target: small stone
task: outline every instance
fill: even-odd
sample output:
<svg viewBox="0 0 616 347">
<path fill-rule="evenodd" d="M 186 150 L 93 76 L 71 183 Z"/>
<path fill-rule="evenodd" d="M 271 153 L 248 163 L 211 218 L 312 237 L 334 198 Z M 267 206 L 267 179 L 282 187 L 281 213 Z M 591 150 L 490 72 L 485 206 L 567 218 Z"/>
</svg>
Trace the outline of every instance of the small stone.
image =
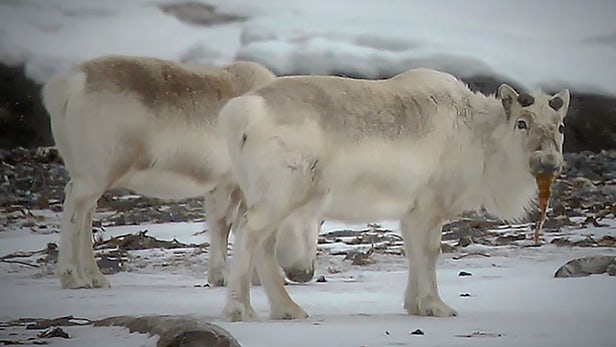
<svg viewBox="0 0 616 347">
<path fill-rule="evenodd" d="M 71 337 L 61 328 L 59 327 L 51 327 L 43 331 L 36 335 L 40 338 L 48 338 L 59 337 L 67 339 Z"/>
<path fill-rule="evenodd" d="M 591 180 L 585 177 L 577 177 L 572 180 L 572 185 L 575 189 L 586 190 L 592 190 L 596 189 L 596 187 Z"/>
<path fill-rule="evenodd" d="M 442 244 L 441 242 L 441 252 L 444 253 L 454 253 L 456 250 L 456 246 L 453 246 L 443 242 Z"/>
<path fill-rule="evenodd" d="M 321 275 L 317 277 L 316 282 L 319 283 L 323 283 L 327 282 L 327 280 L 324 275 Z"/>
<path fill-rule="evenodd" d="M 386 330 L 385 333 L 385 335 L 391 335 L 390 331 Z"/>
<path fill-rule="evenodd" d="M 461 292 L 460 297 L 471 297 L 471 294 L 469 293 L 462 293 Z"/>
<path fill-rule="evenodd" d="M 616 263 L 613 263 L 607 267 L 606 272 L 609 276 L 616 276 Z"/>
<path fill-rule="evenodd" d="M 409 334 L 414 335 L 424 335 L 424 333 L 421 329 L 417 329 L 413 331 Z"/>
<path fill-rule="evenodd" d="M 460 277 L 472 276 L 472 273 L 464 271 L 460 271 L 458 275 Z"/>
<path fill-rule="evenodd" d="M 460 237 L 458 244 L 459 247 L 466 247 L 473 243 L 471 236 L 467 235 Z"/>
</svg>

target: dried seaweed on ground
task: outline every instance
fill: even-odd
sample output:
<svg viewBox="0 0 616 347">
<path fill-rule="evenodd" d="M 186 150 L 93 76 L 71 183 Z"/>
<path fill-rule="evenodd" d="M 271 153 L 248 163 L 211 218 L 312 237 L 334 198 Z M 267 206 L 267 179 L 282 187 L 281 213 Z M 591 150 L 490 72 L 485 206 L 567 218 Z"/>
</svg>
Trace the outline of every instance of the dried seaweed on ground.
<svg viewBox="0 0 616 347">
<path fill-rule="evenodd" d="M 174 239 L 172 241 L 160 240 L 154 237 L 147 235 L 148 229 L 133 233 L 129 233 L 113 237 L 107 240 L 97 242 L 94 246 L 95 249 L 110 249 L 108 248 L 124 250 L 137 250 L 157 248 L 171 249 L 178 248 L 187 248 L 206 247 L 208 243 L 200 244 L 186 244 Z"/>
</svg>

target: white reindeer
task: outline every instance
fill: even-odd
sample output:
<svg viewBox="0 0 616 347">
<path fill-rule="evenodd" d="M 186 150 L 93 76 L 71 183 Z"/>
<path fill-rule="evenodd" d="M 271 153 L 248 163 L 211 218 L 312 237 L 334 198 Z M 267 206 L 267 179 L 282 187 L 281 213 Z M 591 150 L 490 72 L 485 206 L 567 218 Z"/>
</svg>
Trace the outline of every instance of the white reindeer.
<svg viewBox="0 0 616 347">
<path fill-rule="evenodd" d="M 225 285 L 228 234 L 241 202 L 241 192 L 232 179 L 226 146 L 216 130 L 217 113 L 230 98 L 241 95 L 272 80 L 275 76 L 263 66 L 254 63 L 238 62 L 221 69 L 216 69 L 149 58 L 118 56 L 108 56 L 88 61 L 68 71 L 52 77 L 43 88 L 43 101 L 50 115 L 53 136 L 70 176 L 63 208 L 61 238 L 58 262 L 58 272 L 63 288 L 109 287 L 110 283 L 100 272 L 93 254 L 91 225 L 98 198 L 108 189 L 127 188 L 144 195 L 168 199 L 180 199 L 202 196 L 206 198 L 206 214 L 211 233 L 208 281 L 214 285 Z M 279 254 L 280 264 L 292 280 L 306 282 L 312 277 L 316 255 L 317 221 L 313 218 L 299 216 L 284 223 L 280 230 L 284 236 Z"/>
<path fill-rule="evenodd" d="M 250 304 L 249 277 L 253 259 L 271 305 L 271 317 L 275 319 L 294 319 L 308 316 L 289 296 L 275 267 L 275 234 L 280 222 L 291 213 L 300 211 L 330 219 L 356 223 L 395 218 L 400 220 L 409 267 L 404 307 L 409 314 L 444 317 L 456 315 L 456 311 L 442 301 L 437 290 L 436 263 L 439 256 L 442 224 L 462 212 L 484 206 L 501 218 L 515 218 L 524 214 L 536 191 L 534 175 L 539 173 L 556 174 L 562 167 L 563 120 L 569 104 L 569 91 L 564 90 L 553 96 L 520 94 L 507 85 L 500 86 L 496 97 L 474 93 L 451 75 L 427 69 L 415 69 L 383 81 L 357 80 L 325 76 L 283 77 L 252 93 L 233 99 L 220 111 L 219 126 L 229 148 L 234 173 L 244 194 L 248 211 L 240 223 L 230 270 L 224 314 L 232 320 L 249 320 L 257 318 Z"/>
</svg>

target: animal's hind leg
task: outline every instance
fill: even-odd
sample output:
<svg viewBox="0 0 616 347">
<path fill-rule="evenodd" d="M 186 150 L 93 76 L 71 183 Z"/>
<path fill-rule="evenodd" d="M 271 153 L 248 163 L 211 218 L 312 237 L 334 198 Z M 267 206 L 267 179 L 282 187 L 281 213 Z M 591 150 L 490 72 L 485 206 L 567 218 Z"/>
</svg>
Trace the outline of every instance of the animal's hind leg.
<svg viewBox="0 0 616 347">
<path fill-rule="evenodd" d="M 85 216 L 81 230 L 80 235 L 79 259 L 84 277 L 86 278 L 93 288 L 110 288 L 110 281 L 102 274 L 96 262 L 93 248 L 92 225 L 92 217 L 95 210 L 98 197 L 91 196 L 90 206 Z"/>
<path fill-rule="evenodd" d="M 250 306 L 249 287 L 253 260 L 257 252 L 258 270 L 260 278 L 272 306 L 272 315 L 277 316 L 287 316 L 291 318 L 298 318 L 306 314 L 298 311 L 282 284 L 282 279 L 278 270 L 275 252 L 275 237 L 267 245 L 263 245 L 266 239 L 275 233 L 284 218 L 319 195 L 318 186 L 318 160 L 309 148 L 302 147 L 284 137 L 264 138 L 259 137 L 259 132 L 255 130 L 255 136 L 248 134 L 241 150 L 237 153 L 231 152 L 232 157 L 236 156 L 234 166 L 234 172 L 239 182 L 248 208 L 245 219 L 237 232 L 229 275 L 227 301 L 224 312 L 231 320 L 254 319 L 254 312 Z M 287 295 L 286 299 L 280 295 Z"/>
<path fill-rule="evenodd" d="M 296 204 L 272 204 L 270 199 L 266 199 L 250 207 L 241 222 L 236 234 L 233 256 L 230 267 L 227 291 L 227 301 L 223 312 L 231 321 L 256 319 L 256 315 L 250 304 L 250 282 L 255 261 L 259 275 L 271 305 L 273 318 L 304 318 L 308 315 L 292 301 L 285 289 L 282 277 L 278 269 L 278 264 L 276 260 L 276 231 L 282 220 L 289 214 L 289 210 Z"/>
<path fill-rule="evenodd" d="M 303 319 L 308 317 L 307 313 L 293 301 L 284 287 L 284 281 L 278 270 L 278 265 L 276 259 L 276 231 L 273 231 L 258 249 L 256 256 L 256 266 L 260 279 L 268 297 L 271 308 L 271 319 Z"/>
<path fill-rule="evenodd" d="M 231 227 L 237 216 L 241 195 L 238 188 L 221 185 L 212 192 L 206 195 L 205 208 L 206 212 L 206 216 L 210 230 L 210 243 L 207 280 L 210 285 L 217 286 L 224 286 L 226 283 L 228 270 L 227 261 L 228 238 Z"/>
<path fill-rule="evenodd" d="M 417 211 L 402 222 L 402 229 L 409 267 L 408 282 L 405 296 L 404 307 L 409 314 L 444 317 L 457 315 L 456 311 L 443 302 L 438 292 L 436 272 L 436 264 L 440 254 L 441 224 L 431 222 L 429 217 L 421 216 L 421 211 Z"/>
<path fill-rule="evenodd" d="M 93 180 L 77 178 L 73 178 L 67 185 L 63 210 L 61 237 L 57 271 L 63 288 L 80 288 L 109 287 L 111 283 L 101 274 L 94 257 L 92 235 L 92 214 L 96 206 L 96 202 L 103 190 L 98 188 Z"/>
<path fill-rule="evenodd" d="M 255 320 L 257 317 L 250 303 L 250 284 L 256 250 L 272 232 L 273 228 L 262 225 L 255 225 L 251 223 L 253 212 L 249 210 L 241 221 L 238 229 L 235 233 L 234 251 L 233 257 L 231 262 L 227 286 L 227 296 L 223 314 L 232 321 L 244 321 Z"/>
<path fill-rule="evenodd" d="M 227 260 L 228 238 L 231 226 L 223 219 L 207 221 L 211 231 L 210 236 L 210 241 L 208 269 L 207 280 L 210 285 L 215 286 L 226 286 L 227 270 Z"/>
<path fill-rule="evenodd" d="M 74 222 L 79 218 L 75 214 L 75 210 L 72 191 L 73 191 L 74 182 L 70 180 L 65 187 L 65 198 L 63 206 L 63 211 L 61 225 L 60 245 L 59 249 L 57 269 L 57 273 L 60 279 L 62 288 L 78 288 L 87 287 L 87 281 L 81 275 L 79 269 L 78 255 L 79 245 L 79 226 Z"/>
</svg>

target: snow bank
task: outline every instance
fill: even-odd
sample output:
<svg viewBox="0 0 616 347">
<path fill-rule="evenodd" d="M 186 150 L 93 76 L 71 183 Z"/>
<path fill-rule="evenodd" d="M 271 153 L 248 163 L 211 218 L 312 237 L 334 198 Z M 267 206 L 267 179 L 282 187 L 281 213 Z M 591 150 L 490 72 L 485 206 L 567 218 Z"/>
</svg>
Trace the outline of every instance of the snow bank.
<svg viewBox="0 0 616 347">
<path fill-rule="evenodd" d="M 54 73 L 76 63 L 99 56 L 109 54 L 118 54 L 152 56 L 160 58 L 221 65 L 231 61 L 239 44 L 238 36 L 240 28 L 238 24 L 227 24 L 210 28 L 193 26 L 183 23 L 160 10 L 156 2 L 144 0 L 126 1 L 119 0 L 97 1 L 63 0 L 27 1 L 0 3 L 0 61 L 12 65 L 25 63 L 27 75 L 39 82 L 44 82 Z"/>
<path fill-rule="evenodd" d="M 413 67 L 430 67 L 451 72 L 462 77 L 472 77 L 477 75 L 503 77 L 514 80 L 529 88 L 570 86 L 577 89 L 616 93 L 616 73 L 611 64 L 616 58 L 616 26 L 608 13 L 614 13 L 616 6 L 613 2 L 583 2 L 541 1 L 526 5 L 515 1 L 473 1 L 415 2 L 410 1 L 366 2 L 337 1 L 281 14 L 259 17 L 247 23 L 242 31 L 242 46 L 238 54 L 239 58 L 259 61 L 284 74 L 305 73 L 329 74 L 341 72 L 374 78 L 394 74 Z"/>
<path fill-rule="evenodd" d="M 105 54 L 134 54 L 220 65 L 238 58 L 262 62 L 282 74 L 305 73 L 340 73 L 375 78 L 389 75 L 417 66 L 438 68 L 465 77 L 480 75 L 511 79 L 529 88 L 568 86 L 578 90 L 616 94 L 616 72 L 612 66 L 616 58 L 616 23 L 612 19 L 616 3 L 606 0 L 588 2 L 548 0 L 532 2 L 475 0 L 430 2 L 389 0 L 377 1 L 328 0 L 296 1 L 271 0 L 256 2 L 248 0 L 220 0 L 202 1 L 214 5 L 223 12 L 249 17 L 248 21 L 207 27 L 188 25 L 161 11 L 157 5 L 170 2 L 161 0 L 109 1 L 50 0 L 44 1 L 25 0 L 0 4 L 0 61 L 12 64 L 26 63 L 27 75 L 42 83 L 54 72 L 77 62 Z"/>
</svg>

